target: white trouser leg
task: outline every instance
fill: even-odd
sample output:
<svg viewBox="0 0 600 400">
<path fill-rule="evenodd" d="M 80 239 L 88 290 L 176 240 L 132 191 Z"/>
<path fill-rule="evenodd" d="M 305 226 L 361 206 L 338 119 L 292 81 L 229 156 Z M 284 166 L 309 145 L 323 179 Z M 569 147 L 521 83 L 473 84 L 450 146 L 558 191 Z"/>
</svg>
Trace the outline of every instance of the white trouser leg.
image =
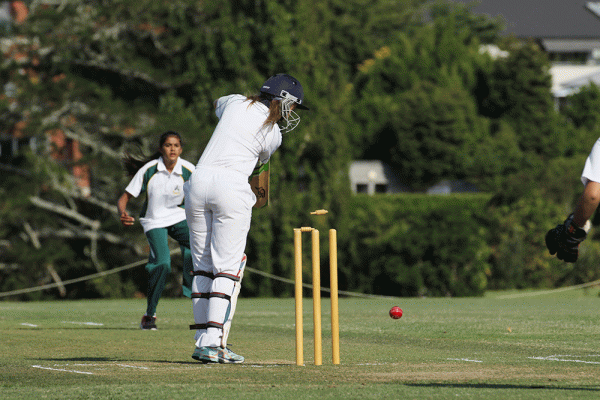
<svg viewBox="0 0 600 400">
<path fill-rule="evenodd" d="M 225 339 L 228 334 L 239 291 L 240 264 L 245 248 L 255 198 L 248 184 L 247 177 L 234 171 L 230 171 L 217 168 L 208 168 L 198 167 L 192 175 L 189 187 L 184 187 L 186 194 L 186 213 L 190 234 L 190 245 L 192 252 L 195 271 L 201 271 L 214 274 L 208 301 L 203 297 L 194 302 L 194 316 L 200 318 L 197 324 L 204 323 L 202 311 L 196 311 L 196 308 L 208 307 L 205 312 L 207 328 L 205 333 L 203 329 L 197 332 L 196 343 L 198 347 L 223 345 L 224 329 L 227 324 Z M 234 302 L 233 308 L 231 302 L 232 298 Z M 238 286 L 238 293 L 234 291 Z"/>
</svg>

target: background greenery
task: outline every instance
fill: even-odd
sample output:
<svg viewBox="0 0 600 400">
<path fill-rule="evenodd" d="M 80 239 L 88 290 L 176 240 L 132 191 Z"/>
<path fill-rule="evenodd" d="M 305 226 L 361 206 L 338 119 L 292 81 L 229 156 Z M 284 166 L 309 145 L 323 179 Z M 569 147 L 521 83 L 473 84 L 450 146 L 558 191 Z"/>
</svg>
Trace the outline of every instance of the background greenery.
<svg viewBox="0 0 600 400">
<path fill-rule="evenodd" d="M 220 96 L 232 93 L 252 94 L 271 74 L 286 71 L 302 81 L 309 110 L 273 157 L 271 207 L 255 211 L 247 250 L 251 267 L 284 277 L 292 277 L 292 228 L 307 225 L 337 229 L 340 251 L 340 289 L 382 294 L 442 296 L 482 295 L 487 289 L 559 286 L 597 280 L 600 248 L 594 240 L 584 242 L 580 261 L 569 266 L 548 256 L 542 240 L 545 232 L 568 216 L 581 189 L 579 175 L 588 152 L 599 135 L 599 88 L 592 86 L 572 96 L 559 111 L 552 100 L 548 58 L 536 44 L 498 35 L 503 22 L 473 14 L 468 7 L 421 0 L 219 1 L 164 1 L 89 0 L 47 5 L 32 2 L 28 20 L 2 39 L 4 59 L 0 67 L 0 78 L 6 92 L 0 97 L 0 131 L 4 140 L 17 132 L 18 143 L 33 143 L 0 163 L 0 292 L 49 283 L 52 269 L 64 280 L 120 266 L 146 257 L 147 251 L 142 229 L 125 229 L 119 224 L 115 203 L 128 181 L 119 160 L 125 150 L 152 154 L 159 134 L 168 129 L 180 131 L 185 140 L 183 157 L 196 163 L 217 121 L 211 103 Z M 379 159 L 399 169 L 402 181 L 413 193 L 365 198 L 351 195 L 347 169 L 352 159 Z M 67 297 L 129 297 L 146 290 L 143 270 L 137 269 L 95 281 L 68 286 Z M 76 163 L 91 166 L 92 196 L 81 195 L 68 172 L 74 163 L 53 160 L 47 136 L 57 128 L 80 143 L 85 157 Z M 461 179 L 478 186 L 485 195 L 427 196 L 418 193 L 442 179 Z M 288 296 L 291 289 L 257 275 L 246 275 L 243 296 Z M 505 58 L 492 59 L 480 45 L 493 43 L 509 53 Z M 57 290 L 19 296 L 23 299 L 57 297 Z M 311 217 L 309 211 L 322 208 L 330 210 L 325 217 Z M 174 282 L 167 293 L 178 295 L 178 285 Z"/>
</svg>

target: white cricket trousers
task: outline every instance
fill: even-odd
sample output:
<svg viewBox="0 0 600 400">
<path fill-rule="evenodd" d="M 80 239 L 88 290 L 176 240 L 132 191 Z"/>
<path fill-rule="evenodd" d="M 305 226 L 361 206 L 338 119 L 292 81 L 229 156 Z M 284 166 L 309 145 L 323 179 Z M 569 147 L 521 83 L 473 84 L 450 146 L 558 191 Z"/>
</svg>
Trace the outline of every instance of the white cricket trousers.
<svg viewBox="0 0 600 400">
<path fill-rule="evenodd" d="M 197 329 L 195 339 L 197 347 L 208 347 L 227 346 L 223 341 L 223 326 L 236 307 L 231 307 L 231 298 L 241 282 L 232 279 L 240 275 L 240 262 L 243 257 L 250 225 L 253 204 L 256 198 L 250 187 L 247 176 L 239 172 L 222 168 L 198 166 L 184 187 L 186 216 L 190 234 L 190 246 L 194 271 L 202 271 L 210 276 L 200 275 L 194 276 L 192 290 L 194 319 L 197 325 L 207 325 L 206 329 Z"/>
</svg>

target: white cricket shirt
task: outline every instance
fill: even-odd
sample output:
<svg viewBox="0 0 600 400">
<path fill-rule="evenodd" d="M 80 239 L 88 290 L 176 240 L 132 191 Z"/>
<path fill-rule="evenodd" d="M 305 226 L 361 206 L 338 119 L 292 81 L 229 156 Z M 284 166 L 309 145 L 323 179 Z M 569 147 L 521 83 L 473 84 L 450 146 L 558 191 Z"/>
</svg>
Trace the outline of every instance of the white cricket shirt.
<svg viewBox="0 0 600 400">
<path fill-rule="evenodd" d="M 219 98 L 215 103 L 216 109 L 215 111 L 219 121 L 197 165 L 209 167 L 220 167 L 240 172 L 249 177 L 256 165 L 257 161 L 266 162 L 282 143 L 282 135 L 278 125 L 264 127 L 263 125 L 269 114 L 269 110 L 264 104 L 256 102 L 250 106 L 250 102 L 246 96 L 235 94 Z"/>
<path fill-rule="evenodd" d="M 183 207 L 184 200 L 183 183 L 188 180 L 195 168 L 193 164 L 179 157 L 173 171 L 169 173 L 161 157 L 147 163 L 137 171 L 125 191 L 137 198 L 142 192 L 146 192 L 147 197 L 140 215 L 140 221 L 145 233 L 151 229 L 168 227 L 186 219 L 185 211 Z"/>
<path fill-rule="evenodd" d="M 583 184 L 587 185 L 588 181 L 600 182 L 600 138 L 595 143 L 585 163 L 584 169 L 582 173 L 581 179 Z"/>
</svg>

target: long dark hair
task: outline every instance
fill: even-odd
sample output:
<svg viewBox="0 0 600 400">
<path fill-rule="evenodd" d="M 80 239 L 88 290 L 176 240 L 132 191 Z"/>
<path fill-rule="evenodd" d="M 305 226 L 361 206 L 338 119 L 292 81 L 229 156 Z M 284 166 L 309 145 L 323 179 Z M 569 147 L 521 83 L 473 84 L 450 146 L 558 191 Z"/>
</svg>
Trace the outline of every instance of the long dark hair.
<svg viewBox="0 0 600 400">
<path fill-rule="evenodd" d="M 148 157 L 139 158 L 134 156 L 129 152 L 125 152 L 122 160 L 126 173 L 129 177 L 133 177 L 141 167 L 142 167 L 147 163 L 152 160 L 154 160 L 162 156 L 160 150 L 167 139 L 172 136 L 177 138 L 183 147 L 183 141 L 179 133 L 172 131 L 165 131 L 159 138 L 158 145 L 158 149 L 155 153 Z"/>
<path fill-rule="evenodd" d="M 269 94 L 261 92 L 260 94 L 246 97 L 250 102 L 249 106 L 257 102 L 261 102 L 269 107 L 269 114 L 262 127 L 271 126 L 271 127 L 275 124 L 282 118 L 281 109 L 281 100 L 275 100 L 273 96 Z"/>
</svg>

